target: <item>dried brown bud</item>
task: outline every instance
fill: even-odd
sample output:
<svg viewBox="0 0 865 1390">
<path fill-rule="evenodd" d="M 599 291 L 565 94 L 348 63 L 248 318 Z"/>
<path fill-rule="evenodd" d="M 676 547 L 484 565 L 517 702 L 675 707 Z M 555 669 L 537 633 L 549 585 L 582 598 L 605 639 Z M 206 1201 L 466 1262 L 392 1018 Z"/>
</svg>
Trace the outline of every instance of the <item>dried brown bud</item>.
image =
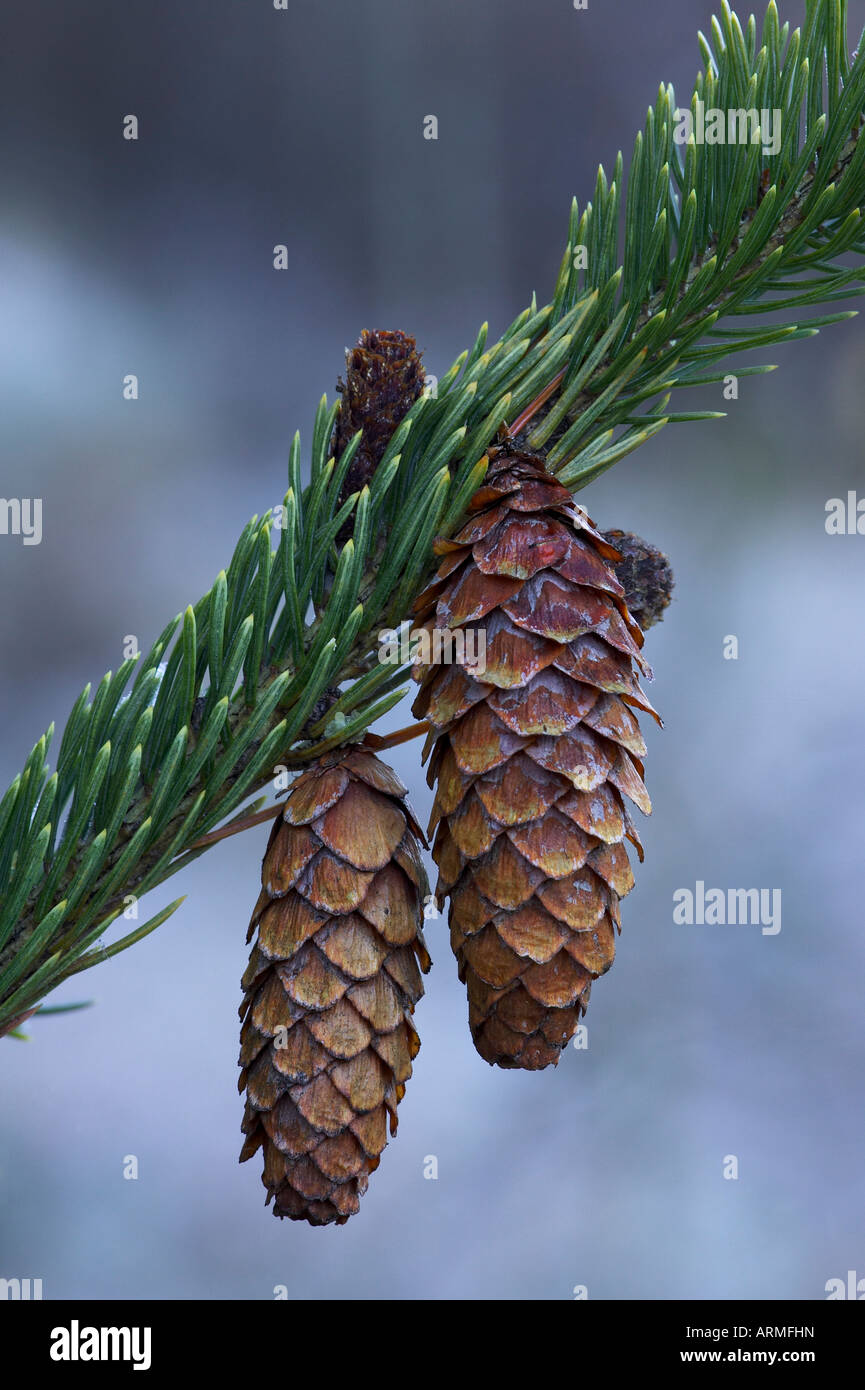
<svg viewBox="0 0 865 1390">
<path fill-rule="evenodd" d="M 339 686 L 329 686 L 322 694 L 315 703 L 304 728 L 304 737 L 310 728 L 323 720 L 331 708 L 340 697 L 341 692 Z"/>
<path fill-rule="evenodd" d="M 421 394 L 424 386 L 424 372 L 414 338 L 400 331 L 376 331 L 364 330 L 356 346 L 346 354 L 346 382 L 339 379 L 336 390 L 342 395 L 333 441 L 333 453 L 338 458 L 358 429 L 363 429 L 363 436 L 342 487 L 341 500 L 362 488 L 372 477 L 397 426 Z"/>
<path fill-rule="evenodd" d="M 669 559 L 659 550 L 632 533 L 619 530 L 604 532 L 605 539 L 619 551 L 622 558 L 614 563 L 614 569 L 625 591 L 625 597 L 629 610 L 644 632 L 660 620 L 670 601 L 675 582 Z"/>
</svg>

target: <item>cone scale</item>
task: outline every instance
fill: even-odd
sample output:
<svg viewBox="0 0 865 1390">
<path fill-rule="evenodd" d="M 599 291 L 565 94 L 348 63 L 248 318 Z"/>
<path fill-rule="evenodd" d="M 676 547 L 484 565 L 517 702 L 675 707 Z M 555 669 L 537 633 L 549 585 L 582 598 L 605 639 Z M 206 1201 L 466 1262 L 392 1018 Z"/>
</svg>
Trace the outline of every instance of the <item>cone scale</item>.
<svg viewBox="0 0 865 1390">
<path fill-rule="evenodd" d="M 421 930 L 423 899 L 428 887 L 417 841 L 424 839 L 405 801 L 405 789 L 388 766 L 366 750 L 332 752 L 296 780 L 272 832 L 262 866 L 262 889 L 248 931 L 257 935 L 243 983 L 240 1090 L 246 1093 L 241 1162 L 263 1149 L 263 1183 L 276 1215 L 317 1225 L 343 1224 L 356 1210 L 390 1134 L 396 1134 L 398 1109 L 420 1043 L 410 1017 L 423 991 L 421 975 L 430 965 Z"/>
<path fill-rule="evenodd" d="M 448 896 L 451 942 L 467 992 L 471 1032 L 478 1051 L 492 1065 L 533 1070 L 555 1064 L 585 1011 L 592 982 L 612 965 L 620 923 L 619 900 L 634 886 L 625 840 L 643 853 L 628 803 L 652 810 L 643 782 L 644 744 L 634 709 L 657 716 L 639 684 L 637 672 L 652 676 L 641 656 L 642 632 L 629 612 L 613 564 L 620 556 L 535 455 L 506 448 L 493 457 L 483 484 L 470 504 L 471 519 L 454 538 L 435 543 L 441 562 L 437 577 L 417 601 L 418 619 L 428 627 L 475 633 L 452 663 L 415 667 L 420 683 L 413 714 L 430 721 L 428 781 L 437 788 L 429 830 L 439 874 L 436 897 Z M 481 652 L 480 635 L 486 636 L 485 665 L 464 658 Z"/>
</svg>

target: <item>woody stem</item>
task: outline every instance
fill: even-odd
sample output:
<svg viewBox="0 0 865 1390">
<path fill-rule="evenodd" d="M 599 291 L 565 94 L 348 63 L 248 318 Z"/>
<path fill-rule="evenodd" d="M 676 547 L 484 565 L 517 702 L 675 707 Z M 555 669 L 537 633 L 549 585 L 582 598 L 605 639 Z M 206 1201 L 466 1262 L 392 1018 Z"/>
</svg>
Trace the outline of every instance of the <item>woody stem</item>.
<svg viewBox="0 0 865 1390">
<path fill-rule="evenodd" d="M 274 818 L 282 811 L 283 807 L 281 803 L 258 812 L 231 822 L 226 826 L 206 834 L 189 847 L 192 850 L 202 849 L 219 841 Z"/>
<path fill-rule="evenodd" d="M 206 834 L 189 846 L 190 851 L 203 849 L 213 844 L 273 819 L 282 811 L 281 803 L 233 821 L 226 826 Z M 422 721 L 384 736 L 367 733 L 362 745 L 373 751 L 378 751 L 392 747 L 428 733 L 430 726 L 429 721 Z"/>
<path fill-rule="evenodd" d="M 0 1026 L 0 1038 L 4 1037 L 13 1032 L 30 1017 L 37 1012 L 38 1005 L 9 1020 L 5 1025 Z"/>
<path fill-rule="evenodd" d="M 374 751 L 381 751 L 395 746 L 427 733 L 431 726 L 429 721 L 421 721 L 415 724 L 407 726 L 388 735 L 378 735 L 368 732 L 364 741 L 365 746 Z"/>
<path fill-rule="evenodd" d="M 566 374 L 566 369 L 562 368 L 548 384 L 524 409 L 510 427 L 510 434 L 515 437 L 521 432 L 541 407 L 555 392 Z"/>
</svg>

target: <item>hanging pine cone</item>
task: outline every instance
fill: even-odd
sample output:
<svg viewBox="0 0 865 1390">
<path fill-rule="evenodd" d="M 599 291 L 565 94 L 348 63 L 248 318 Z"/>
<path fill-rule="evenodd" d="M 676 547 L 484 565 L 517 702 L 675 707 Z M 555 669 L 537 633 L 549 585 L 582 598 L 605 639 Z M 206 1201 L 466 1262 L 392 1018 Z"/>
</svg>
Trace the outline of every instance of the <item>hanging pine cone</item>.
<svg viewBox="0 0 865 1390">
<path fill-rule="evenodd" d="M 246 1090 L 242 1162 L 264 1148 L 263 1182 L 276 1215 L 320 1225 L 345 1222 L 357 1208 L 390 1134 L 397 1132 L 397 1110 L 420 1043 L 410 1017 L 423 991 L 421 975 L 430 965 L 420 926 L 427 882 L 417 841 L 424 838 L 404 799 L 407 793 L 394 772 L 367 750 L 330 753 L 295 781 L 270 837 L 262 868 L 262 888 L 247 935 L 258 934 L 243 982 L 240 1091 Z"/>
<path fill-rule="evenodd" d="M 650 675 L 641 657 L 642 633 L 629 613 L 612 562 L 620 558 L 535 455 L 507 449 L 495 456 L 469 510 L 476 514 L 453 539 L 436 543 L 443 558 L 436 580 L 419 598 L 416 609 L 426 626 L 486 633 L 486 669 L 464 660 L 415 668 L 422 681 L 413 712 L 433 724 L 424 757 L 432 751 L 427 779 L 437 786 L 429 833 L 437 826 L 433 854 L 439 869 L 437 895 L 449 895 L 451 941 L 468 994 L 470 1025 L 476 1048 L 489 1063 L 534 1070 L 555 1063 L 586 1009 L 591 981 L 611 967 L 621 899 L 634 884 L 624 838 L 643 851 L 623 797 L 631 798 L 646 814 L 652 809 L 642 780 L 644 744 L 631 705 L 655 715 L 635 676 L 634 665 Z"/>
</svg>

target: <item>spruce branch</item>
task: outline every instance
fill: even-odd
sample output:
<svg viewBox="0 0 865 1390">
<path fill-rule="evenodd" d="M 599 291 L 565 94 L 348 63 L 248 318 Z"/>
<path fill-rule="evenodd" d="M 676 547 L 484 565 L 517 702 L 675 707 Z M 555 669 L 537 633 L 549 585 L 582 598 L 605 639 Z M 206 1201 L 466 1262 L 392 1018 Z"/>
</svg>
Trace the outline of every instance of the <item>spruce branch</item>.
<svg viewBox="0 0 865 1390">
<path fill-rule="evenodd" d="M 627 176 L 619 153 L 610 180 L 600 167 L 592 201 L 572 207 L 564 257 L 551 301 L 540 309 L 534 300 L 489 348 L 486 324 L 432 392 L 405 388 L 406 412 L 369 465 L 370 423 L 357 430 L 323 397 L 316 413 L 305 480 L 298 435 L 289 450 L 287 491 L 280 509 L 248 522 L 229 564 L 206 595 L 169 623 L 143 659 L 131 658 L 78 698 L 66 723 L 53 771 L 46 762 L 54 726 L 41 738 L 0 802 L 0 1035 L 14 1030 L 61 981 L 140 941 L 175 912 L 181 898 L 106 946 L 100 940 L 127 908 L 245 822 L 266 819 L 261 796 L 279 766 L 298 770 L 325 751 L 359 739 L 403 697 L 408 671 L 378 662 L 377 632 L 400 626 L 432 573 L 432 538 L 455 531 L 501 431 L 542 452 L 559 479 L 576 492 L 670 423 L 715 417 L 718 412 L 668 411 L 673 390 L 724 380 L 720 365 L 739 353 L 801 338 L 852 315 L 847 309 L 811 318 L 812 306 L 846 301 L 864 293 L 865 54 L 848 59 L 846 0 L 807 0 L 804 27 L 790 31 L 770 1 L 759 37 L 753 15 L 743 27 L 726 3 L 700 43 L 702 64 L 687 108 L 677 108 L 673 87 L 663 85 L 636 141 Z M 780 112 L 777 143 L 751 123 L 749 140 L 712 144 L 698 138 L 705 112 Z M 748 316 L 777 313 L 786 321 L 752 324 Z M 760 365 L 736 369 L 742 376 L 774 369 Z"/>
<path fill-rule="evenodd" d="M 555 294 L 553 322 L 589 298 L 591 305 L 584 348 L 544 388 L 545 409 L 526 436 L 528 446 L 545 450 L 548 465 L 573 489 L 584 486 L 667 423 L 707 416 L 666 411 L 673 388 L 722 380 L 724 374 L 707 371 L 735 353 L 812 335 L 821 327 L 854 315 L 848 312 L 753 327 L 720 328 L 719 319 L 800 309 L 862 295 L 864 237 L 861 222 L 864 152 L 861 138 L 865 72 L 860 56 L 850 66 L 846 46 L 847 4 L 808 0 L 805 32 L 780 27 L 774 0 L 768 7 L 758 50 L 754 16 L 744 30 L 724 0 L 720 20 L 713 20 L 711 40 L 699 35 L 704 64 L 687 109 L 693 131 L 683 145 L 675 137 L 688 129 L 670 86 L 662 88 L 635 145 L 624 203 L 624 261 L 618 255 L 624 165 L 619 154 L 611 183 L 599 168 L 595 199 L 582 213 L 573 204 L 569 237 Z M 694 132 L 707 111 L 746 113 L 778 112 L 778 150 L 764 154 L 765 132 L 749 127 L 756 138 L 741 144 L 698 144 Z M 587 267 L 573 264 L 579 246 L 590 248 Z M 661 405 L 638 413 L 637 407 L 660 397 Z M 751 374 L 774 369 L 766 366 L 746 370 Z M 852 251 L 855 264 L 841 260 Z"/>
</svg>

